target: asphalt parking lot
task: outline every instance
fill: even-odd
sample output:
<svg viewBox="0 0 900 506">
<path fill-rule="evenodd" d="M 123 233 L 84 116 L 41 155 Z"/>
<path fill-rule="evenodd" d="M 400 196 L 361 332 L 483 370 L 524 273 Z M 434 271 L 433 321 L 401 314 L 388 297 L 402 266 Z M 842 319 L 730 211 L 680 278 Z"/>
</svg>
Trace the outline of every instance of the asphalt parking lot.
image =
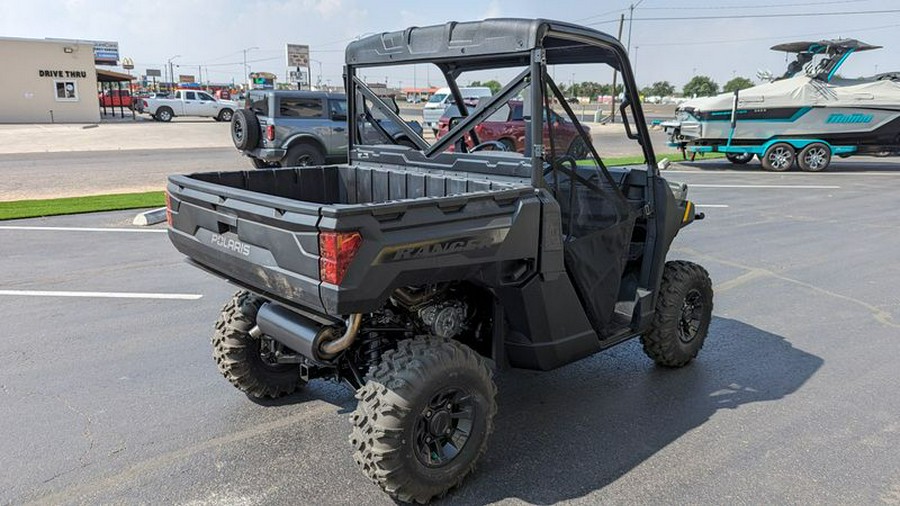
<svg viewBox="0 0 900 506">
<path fill-rule="evenodd" d="M 634 341 L 552 372 L 505 371 L 499 375 L 499 411 L 495 432 L 479 468 L 445 503 L 700 504 L 900 504 L 900 392 L 896 361 L 900 354 L 900 225 L 897 221 L 900 163 L 841 161 L 823 174 L 774 174 L 715 161 L 678 165 L 666 177 L 689 183 L 691 197 L 708 217 L 681 232 L 669 257 L 696 260 L 709 270 L 716 286 L 714 319 L 706 345 L 697 362 L 679 371 L 657 368 Z M 284 401 L 260 404 L 250 401 L 221 378 L 210 355 L 209 337 L 220 307 L 235 288 L 185 264 L 160 229 L 135 229 L 129 225 L 133 213 L 98 214 L 0 222 L 0 310 L 4 316 L 5 344 L 0 350 L 0 428 L 0 504 L 392 504 L 356 470 L 347 441 L 354 395 L 342 386 L 319 381 Z"/>
</svg>

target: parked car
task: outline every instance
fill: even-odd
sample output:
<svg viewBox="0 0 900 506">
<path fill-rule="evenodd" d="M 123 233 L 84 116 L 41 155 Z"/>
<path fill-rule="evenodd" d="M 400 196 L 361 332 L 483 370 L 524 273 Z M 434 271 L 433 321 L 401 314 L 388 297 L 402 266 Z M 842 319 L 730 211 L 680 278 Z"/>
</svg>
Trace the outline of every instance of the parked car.
<svg viewBox="0 0 900 506">
<path fill-rule="evenodd" d="M 475 126 L 474 130 L 480 143 L 494 141 L 501 144 L 495 147 L 508 151 L 524 153 L 525 147 L 526 122 L 523 116 L 523 102 L 518 100 L 511 100 L 500 108 L 486 120 Z M 552 129 L 554 136 L 553 140 L 560 150 L 565 151 L 576 159 L 583 159 L 589 154 L 586 146 L 573 123 L 563 116 L 551 110 Z M 437 139 L 446 135 L 452 122 L 460 117 L 459 109 L 455 105 L 449 107 L 438 123 Z M 544 143 L 548 142 L 550 129 L 544 121 Z M 469 148 L 473 147 L 471 136 L 466 136 L 466 143 Z M 587 125 L 582 125 L 589 133 L 591 129 Z"/>
<path fill-rule="evenodd" d="M 448 107 L 456 103 L 450 89 L 445 87 L 437 90 L 429 99 L 423 107 L 423 124 L 424 128 L 431 128 L 433 133 L 437 134 L 439 120 Z M 473 106 L 477 104 L 479 100 L 492 95 L 490 88 L 484 87 L 461 87 L 459 90 L 467 106 Z"/>
<path fill-rule="evenodd" d="M 230 121 L 235 110 L 239 108 L 239 103 L 229 100 L 218 100 L 208 93 L 201 90 L 181 90 L 176 90 L 173 98 L 148 98 L 142 99 L 142 110 L 158 121 L 169 122 L 174 116 L 210 117 L 218 121 Z"/>
<path fill-rule="evenodd" d="M 347 102 L 345 94 L 308 91 L 272 90 L 251 90 L 247 95 L 245 107 L 236 111 L 232 120 L 231 134 L 235 147 L 251 160 L 254 167 L 260 168 L 269 167 L 317 165 L 330 161 L 346 161 L 348 144 L 347 127 Z M 392 143 L 412 145 L 397 125 L 378 113 L 369 111 L 380 129 L 365 121 L 361 127 L 364 142 L 369 144 Z M 409 125 L 421 136 L 422 128 L 416 121 Z M 391 139 L 384 139 L 382 129 L 389 135 Z M 393 103 L 396 112 L 400 109 Z"/>
<path fill-rule="evenodd" d="M 129 90 L 110 89 L 104 91 L 99 94 L 100 105 L 103 107 L 122 107 L 129 108 L 132 106 L 133 100 L 132 96 Z"/>
</svg>

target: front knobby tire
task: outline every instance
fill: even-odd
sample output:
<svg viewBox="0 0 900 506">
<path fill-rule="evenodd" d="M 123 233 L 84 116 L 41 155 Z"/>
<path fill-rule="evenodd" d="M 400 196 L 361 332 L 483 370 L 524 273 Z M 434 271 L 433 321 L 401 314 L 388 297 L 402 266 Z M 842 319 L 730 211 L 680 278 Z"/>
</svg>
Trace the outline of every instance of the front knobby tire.
<svg viewBox="0 0 900 506">
<path fill-rule="evenodd" d="M 291 394 L 305 385 L 300 373 L 300 368 L 294 364 L 276 364 L 266 361 L 262 353 L 262 340 L 251 337 L 249 331 L 255 325 L 257 312 L 265 300 L 246 291 L 238 291 L 224 307 L 215 326 L 215 331 L 212 337 L 213 355 L 219 370 L 230 383 L 250 397 L 257 398 L 278 398 Z"/>
<path fill-rule="evenodd" d="M 710 325 L 713 306 L 713 295 L 712 284 L 706 269 L 694 263 L 685 261 L 670 261 L 666 263 L 656 305 L 651 329 L 641 336 L 644 352 L 659 365 L 670 367 L 680 367 L 686 365 L 696 357 L 703 345 Z"/>
<path fill-rule="evenodd" d="M 496 387 L 485 361 L 470 348 L 456 341 L 429 336 L 421 336 L 399 342 L 397 348 L 384 354 L 380 363 L 369 371 L 367 382 L 357 393 L 358 405 L 351 417 L 353 427 L 349 441 L 354 448 L 354 458 L 364 474 L 391 496 L 399 501 L 424 503 L 434 498 L 443 496 L 462 481 L 475 467 L 478 459 L 484 453 L 496 410 Z"/>
</svg>

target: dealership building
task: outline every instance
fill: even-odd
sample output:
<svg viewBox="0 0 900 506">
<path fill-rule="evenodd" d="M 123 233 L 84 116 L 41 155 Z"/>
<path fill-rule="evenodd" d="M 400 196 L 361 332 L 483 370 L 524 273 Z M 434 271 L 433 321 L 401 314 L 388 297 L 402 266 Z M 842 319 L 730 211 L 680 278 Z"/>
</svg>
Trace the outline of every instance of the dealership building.
<svg viewBox="0 0 900 506">
<path fill-rule="evenodd" d="M 0 59 L 3 63 L 3 70 L 0 74 L 0 123 L 95 123 L 100 121 L 100 105 L 98 95 L 98 80 L 121 79 L 121 74 L 97 69 L 97 54 L 94 42 L 44 39 L 0 38 Z M 118 53 L 115 46 L 116 55 L 112 59 L 113 66 Z"/>
</svg>

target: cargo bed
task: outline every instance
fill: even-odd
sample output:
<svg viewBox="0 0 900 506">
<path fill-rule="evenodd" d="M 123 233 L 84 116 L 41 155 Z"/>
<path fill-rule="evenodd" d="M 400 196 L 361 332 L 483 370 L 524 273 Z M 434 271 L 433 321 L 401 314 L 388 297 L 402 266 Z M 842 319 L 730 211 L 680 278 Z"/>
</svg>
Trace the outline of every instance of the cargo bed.
<svg viewBox="0 0 900 506">
<path fill-rule="evenodd" d="M 539 205 L 534 188 L 523 178 L 492 176 L 404 167 L 333 166 L 208 173 L 171 176 L 168 185 L 171 213 L 170 237 L 177 249 L 203 267 L 249 289 L 297 308 L 331 316 L 374 310 L 396 286 L 458 278 L 490 262 L 536 255 Z M 320 281 L 320 232 L 359 232 L 363 240 L 340 286 Z M 527 215 L 529 232 L 511 233 L 513 223 Z M 515 245 L 500 251 L 511 239 Z"/>
</svg>

